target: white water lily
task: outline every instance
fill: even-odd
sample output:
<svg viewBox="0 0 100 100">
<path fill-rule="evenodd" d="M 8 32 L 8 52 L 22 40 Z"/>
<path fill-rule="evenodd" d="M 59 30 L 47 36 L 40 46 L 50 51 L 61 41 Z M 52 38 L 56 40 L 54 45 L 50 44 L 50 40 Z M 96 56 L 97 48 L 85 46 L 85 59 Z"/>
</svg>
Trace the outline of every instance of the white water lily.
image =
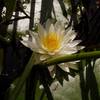
<svg viewBox="0 0 100 100">
<path fill-rule="evenodd" d="M 38 24 L 38 33 L 32 32 L 30 30 L 30 36 L 22 37 L 23 40 L 21 41 L 24 45 L 28 47 L 33 51 L 40 54 L 40 60 L 45 60 L 47 58 L 52 57 L 56 55 L 65 55 L 65 54 L 67 55 L 75 53 L 79 50 L 83 48 L 82 46 L 76 46 L 82 41 L 80 40 L 74 40 L 77 34 L 76 33 L 72 28 L 68 28 L 66 31 L 65 29 L 61 22 L 57 22 L 54 24 L 50 22 L 52 21 L 48 20 L 45 25 L 45 29 L 41 24 Z M 70 67 L 76 69 L 78 68 L 74 65 L 77 63 L 73 62 L 69 62 L 67 63 L 59 64 L 59 65 L 63 70 L 68 71 L 68 68 L 66 67 Z"/>
</svg>

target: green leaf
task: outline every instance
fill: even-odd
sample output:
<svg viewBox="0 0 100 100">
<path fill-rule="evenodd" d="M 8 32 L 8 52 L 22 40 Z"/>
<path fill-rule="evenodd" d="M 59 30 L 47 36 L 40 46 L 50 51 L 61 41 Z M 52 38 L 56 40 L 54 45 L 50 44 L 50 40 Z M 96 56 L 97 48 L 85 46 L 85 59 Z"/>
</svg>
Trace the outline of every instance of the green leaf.
<svg viewBox="0 0 100 100">
<path fill-rule="evenodd" d="M 56 76 L 55 76 L 57 80 L 58 80 L 61 85 L 63 85 L 63 80 L 64 78 L 62 73 L 62 69 L 57 65 L 56 66 Z"/>
<path fill-rule="evenodd" d="M 68 74 L 69 76 L 69 73 L 64 71 L 65 70 L 62 70 L 57 64 L 56 69 L 56 77 L 60 84 L 63 85 L 63 80 L 66 79 L 64 80 L 69 81 Z"/>
<path fill-rule="evenodd" d="M 75 76 L 79 71 L 80 70 L 76 70 L 69 68 L 70 72 L 69 73 L 70 76 L 75 77 Z"/>
<path fill-rule="evenodd" d="M 24 71 L 20 77 L 16 79 L 14 83 L 13 83 L 15 86 L 15 88 L 11 90 L 10 89 L 9 96 L 9 100 L 16 100 L 19 94 L 21 89 L 22 89 L 23 86 L 31 71 L 34 63 L 35 61 L 34 57 L 34 53 L 33 53 L 27 65 L 26 66 Z"/>
<path fill-rule="evenodd" d="M 35 100 L 36 96 L 39 97 L 36 95 L 40 94 L 40 91 L 38 91 L 38 93 L 35 91 L 40 89 L 38 89 L 39 87 L 39 78 L 38 69 L 36 66 L 34 69 L 34 66 L 26 82 L 26 90 L 25 88 L 26 96 L 25 94 L 26 99 L 24 100 Z M 37 100 L 38 100 L 38 99 L 37 98 Z"/>
<path fill-rule="evenodd" d="M 52 81 L 50 80 L 48 81 L 47 77 L 48 73 L 47 75 L 48 71 L 47 68 L 41 68 L 40 73 L 39 71 L 40 75 L 40 80 L 42 85 L 43 85 L 45 93 L 46 93 L 48 100 L 53 100 L 53 97 L 51 91 L 49 87 L 51 83 L 48 83 Z"/>
<path fill-rule="evenodd" d="M 7 11 L 6 10 L 6 15 L 5 19 L 8 20 L 12 17 L 12 14 L 15 9 L 16 4 L 16 0 L 5 0 L 5 4 Z"/>
<path fill-rule="evenodd" d="M 3 61 L 4 53 L 2 48 L 0 48 L 0 74 L 1 74 L 3 67 Z"/>
</svg>

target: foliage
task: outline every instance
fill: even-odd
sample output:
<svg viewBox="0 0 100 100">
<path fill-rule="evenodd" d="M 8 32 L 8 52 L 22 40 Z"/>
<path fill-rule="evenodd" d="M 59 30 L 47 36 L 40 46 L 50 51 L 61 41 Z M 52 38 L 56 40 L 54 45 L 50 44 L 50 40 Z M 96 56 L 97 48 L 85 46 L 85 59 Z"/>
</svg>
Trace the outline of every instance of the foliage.
<svg viewBox="0 0 100 100">
<path fill-rule="evenodd" d="M 63 80 L 65 80 L 69 81 L 69 76 L 75 77 L 77 73 L 78 74 L 80 78 L 80 83 L 82 100 L 89 100 L 90 97 L 91 99 L 92 100 L 98 100 L 100 99 L 100 95 L 98 91 L 97 81 L 96 80 L 94 72 L 94 65 L 97 58 L 99 58 L 100 54 L 99 48 L 100 46 L 99 41 L 100 43 L 100 25 L 99 21 L 100 15 L 100 3 L 95 0 L 57 0 L 59 4 L 62 11 L 62 15 L 66 18 L 65 25 L 68 25 L 64 28 L 68 28 L 68 27 L 73 25 L 73 29 L 78 33 L 76 39 L 81 39 L 82 41 L 80 45 L 84 45 L 85 49 L 84 50 L 77 53 L 78 54 L 59 56 L 61 57 L 55 57 L 51 59 L 47 59 L 46 61 L 36 63 L 36 57 L 34 53 L 27 48 L 23 46 L 20 42 L 20 34 L 17 30 L 18 20 L 19 20 L 27 18 L 30 20 L 29 30 L 33 30 L 32 28 L 36 29 L 34 21 L 35 20 L 34 16 L 35 16 L 35 5 L 37 0 L 25 0 L 0 0 L 0 73 L 0 98 L 2 98 L 2 100 L 20 100 L 18 96 L 20 93 L 20 91 L 24 91 L 24 95 L 23 95 L 25 100 L 53 100 L 53 95 L 50 88 L 51 84 L 56 80 L 63 86 Z M 41 24 L 44 24 L 48 18 L 54 19 L 54 21 L 58 20 L 56 16 L 55 17 L 55 12 L 53 2 L 53 0 L 42 0 L 41 10 L 40 14 L 40 18 L 39 20 Z M 64 72 L 63 70 L 59 68 L 57 64 L 63 62 L 75 61 L 76 60 L 80 60 L 77 65 L 80 68 L 77 71 L 72 69 L 71 68 L 69 72 Z M 55 78 L 51 77 L 50 72 L 49 74 L 48 67 L 51 65 L 55 65 L 56 74 Z M 27 14 L 24 9 L 24 4 L 27 3 L 31 3 L 31 8 L 30 15 Z M 13 24 L 13 28 L 9 33 L 8 29 L 8 25 L 11 25 L 9 24 Z M 86 66 L 86 79 L 85 81 L 84 74 L 84 69 Z M 3 11 L 4 7 L 6 7 L 6 11 L 3 16 Z M 24 14 L 26 16 L 19 16 L 20 12 Z M 43 89 L 38 88 L 42 85 Z M 68 7 L 67 9 L 66 5 L 67 3 Z M 90 63 L 93 62 L 93 64 Z M 16 87 L 11 87 L 14 86 Z"/>
</svg>

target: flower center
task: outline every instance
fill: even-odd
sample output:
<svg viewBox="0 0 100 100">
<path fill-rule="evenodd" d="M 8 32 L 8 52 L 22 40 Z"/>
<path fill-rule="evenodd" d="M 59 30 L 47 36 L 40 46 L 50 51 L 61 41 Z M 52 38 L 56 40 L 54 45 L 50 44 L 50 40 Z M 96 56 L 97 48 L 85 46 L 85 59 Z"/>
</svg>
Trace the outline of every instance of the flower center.
<svg viewBox="0 0 100 100">
<path fill-rule="evenodd" d="M 60 45 L 60 37 L 55 33 L 49 33 L 48 35 L 43 37 L 42 43 L 44 48 L 48 51 L 50 52 L 54 52 L 55 50 L 59 49 Z"/>
</svg>

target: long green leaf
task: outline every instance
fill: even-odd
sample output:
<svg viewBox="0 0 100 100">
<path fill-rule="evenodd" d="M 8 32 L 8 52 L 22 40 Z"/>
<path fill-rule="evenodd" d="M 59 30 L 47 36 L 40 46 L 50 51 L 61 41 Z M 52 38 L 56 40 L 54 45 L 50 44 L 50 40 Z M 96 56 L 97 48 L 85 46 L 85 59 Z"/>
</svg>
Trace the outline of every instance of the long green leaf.
<svg viewBox="0 0 100 100">
<path fill-rule="evenodd" d="M 34 56 L 34 55 L 33 53 L 27 65 L 26 66 L 24 71 L 20 77 L 18 78 L 16 83 L 18 84 L 15 84 L 15 88 L 11 90 L 9 96 L 9 100 L 16 100 L 19 94 L 21 89 L 22 89 L 24 83 L 29 75 L 30 72 L 32 68 L 35 61 Z"/>
</svg>

